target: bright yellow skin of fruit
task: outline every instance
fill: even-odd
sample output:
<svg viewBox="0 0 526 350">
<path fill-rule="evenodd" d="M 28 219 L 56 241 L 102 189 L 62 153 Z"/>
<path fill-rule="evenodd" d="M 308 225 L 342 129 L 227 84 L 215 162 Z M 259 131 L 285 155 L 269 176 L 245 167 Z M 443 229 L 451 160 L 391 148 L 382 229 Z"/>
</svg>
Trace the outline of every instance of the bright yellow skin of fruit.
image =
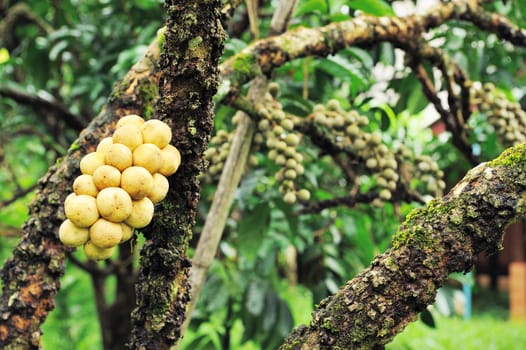
<svg viewBox="0 0 526 350">
<path fill-rule="evenodd" d="M 76 247 L 80 246 L 84 244 L 88 241 L 89 237 L 89 229 L 76 226 L 72 222 L 68 219 L 63 222 L 59 228 L 59 238 L 62 243 L 67 246 L 72 247 Z"/>
<path fill-rule="evenodd" d="M 120 243 L 126 242 L 127 241 L 133 237 L 134 229 L 130 226 L 125 223 L 120 223 L 122 231 L 122 235 Z"/>
<path fill-rule="evenodd" d="M 177 148 L 172 145 L 168 145 L 161 149 L 161 154 L 163 162 L 162 161 L 162 166 L 158 172 L 165 176 L 169 176 L 175 173 L 180 165 L 181 161 L 181 157 L 180 153 Z"/>
<path fill-rule="evenodd" d="M 113 143 L 112 137 L 106 137 L 100 141 L 96 149 L 96 152 L 104 156 L 106 155 L 109 150 L 109 149 Z"/>
<path fill-rule="evenodd" d="M 87 258 L 91 260 L 101 260 L 108 259 L 112 256 L 115 249 L 115 247 L 107 248 L 100 248 L 93 244 L 92 242 L 88 241 L 84 246 L 84 252 Z"/>
<path fill-rule="evenodd" d="M 95 152 L 91 152 L 86 155 L 81 159 L 80 164 L 80 169 L 82 173 L 82 174 L 93 175 L 94 171 L 99 167 L 104 164 L 104 156 L 100 153 Z"/>
<path fill-rule="evenodd" d="M 168 192 L 169 188 L 169 183 L 166 177 L 159 173 L 155 173 L 153 176 L 153 187 L 151 191 L 147 196 L 153 203 L 157 203 L 163 200 L 166 196 Z"/>
<path fill-rule="evenodd" d="M 89 240 L 96 246 L 100 248 L 110 248 L 120 243 L 123 234 L 121 224 L 112 222 L 102 218 L 100 218 L 89 228 Z"/>
<path fill-rule="evenodd" d="M 133 201 L 133 207 L 131 215 L 127 218 L 125 222 L 132 227 L 137 228 L 142 228 L 148 225 L 151 221 L 153 217 L 154 210 L 154 206 L 151 200 L 147 198 L 142 199 L 137 201 Z"/>
<path fill-rule="evenodd" d="M 153 119 L 147 121 L 142 125 L 141 129 L 144 143 L 152 143 L 156 145 L 161 149 L 168 145 L 171 139 L 172 135 L 170 127 L 165 123 L 159 120 Z"/>
<path fill-rule="evenodd" d="M 118 143 L 114 143 L 109 149 L 107 154 L 106 154 L 104 159 L 106 164 L 113 166 L 121 172 L 132 165 L 132 152 L 128 147 L 123 144 Z"/>
<path fill-rule="evenodd" d="M 96 197 L 99 191 L 97 187 L 94 182 L 92 175 L 83 174 L 79 176 L 74 180 L 73 185 L 73 189 L 76 195 L 80 195 L 82 194 L 91 196 Z"/>
<path fill-rule="evenodd" d="M 66 206 L 69 200 L 77 196 L 76 195 L 75 193 L 71 193 L 65 198 L 64 202 L 64 206 Z"/>
<path fill-rule="evenodd" d="M 103 165 L 96 170 L 93 175 L 93 180 L 96 187 L 100 190 L 110 187 L 116 187 L 120 186 L 121 178 L 121 172 L 116 168 L 112 166 L 108 165 Z"/>
<path fill-rule="evenodd" d="M 77 195 L 74 197 L 69 198 L 65 205 L 65 209 L 66 217 L 75 225 L 79 227 L 88 227 L 92 225 L 99 217 L 99 213 L 97 209 L 97 204 L 95 198 L 91 196 L 85 195 Z"/>
<path fill-rule="evenodd" d="M 138 127 L 139 129 L 144 123 L 144 119 L 138 115 L 134 114 L 133 114 L 122 117 L 117 123 L 116 128 L 118 128 L 122 127 L 126 125 L 134 125 Z"/>
<path fill-rule="evenodd" d="M 145 143 L 137 147 L 133 152 L 133 165 L 140 166 L 144 168 L 153 174 L 161 168 L 162 164 L 162 159 L 161 150 L 154 144 L 149 143 Z"/>
<path fill-rule="evenodd" d="M 143 139 L 141 129 L 135 125 L 129 124 L 130 125 L 125 125 L 117 129 L 114 133 L 112 137 L 113 143 L 116 144 L 116 143 L 123 144 L 128 147 L 132 151 L 140 145 L 143 144 Z"/>
<path fill-rule="evenodd" d="M 142 167 L 138 166 L 133 166 L 124 170 L 121 177 L 121 188 L 125 190 L 131 197 L 132 199 L 137 200 L 141 199 L 147 196 L 152 190 L 154 184 L 152 176 L 149 171 Z"/>
<path fill-rule="evenodd" d="M 121 188 L 117 187 L 109 187 L 101 190 L 96 200 L 96 205 L 101 216 L 106 219 L 115 223 L 121 222 L 127 219 L 130 215 L 132 211 L 132 202 L 131 198 L 127 192 Z"/>
</svg>

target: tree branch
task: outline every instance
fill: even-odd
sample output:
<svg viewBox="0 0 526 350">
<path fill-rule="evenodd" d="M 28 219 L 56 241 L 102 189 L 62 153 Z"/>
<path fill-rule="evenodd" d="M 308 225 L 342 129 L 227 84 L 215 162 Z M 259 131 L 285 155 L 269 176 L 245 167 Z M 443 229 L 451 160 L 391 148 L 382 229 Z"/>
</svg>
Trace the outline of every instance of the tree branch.
<svg viewBox="0 0 526 350">
<path fill-rule="evenodd" d="M 174 143 L 181 153 L 181 165 L 176 174 L 170 177 L 170 189 L 167 199 L 158 206 L 154 223 L 142 231 L 146 239 L 141 251 L 140 266 L 136 286 L 137 306 L 132 313 L 132 331 L 128 348 L 133 349 L 167 349 L 175 343 L 180 336 L 180 329 L 185 318 L 186 308 L 190 292 L 187 277 L 190 264 L 186 256 L 186 251 L 194 223 L 200 188 L 197 178 L 204 168 L 203 153 L 207 147 L 213 127 L 213 97 L 217 91 L 218 79 L 217 65 L 222 54 L 224 35 L 220 22 L 221 0 L 200 0 L 192 1 L 174 0 L 165 2 L 167 13 L 166 30 L 164 36 L 163 51 L 159 60 L 159 69 L 162 73 L 159 83 L 159 98 L 154 115 L 171 125 Z"/>
<path fill-rule="evenodd" d="M 67 108 L 57 101 L 51 101 L 38 96 L 26 94 L 26 93 L 5 87 L 0 87 L 0 96 L 11 99 L 22 105 L 26 105 L 32 108 L 38 116 L 42 116 L 42 110 L 53 113 L 55 119 L 63 120 L 68 127 L 75 130 L 80 131 L 86 126 L 86 122 L 81 118 L 68 110 Z"/>
<path fill-rule="evenodd" d="M 40 349 L 40 326 L 54 306 L 54 300 L 58 292 L 60 284 L 59 280 L 65 269 L 64 263 L 66 252 L 71 251 L 58 240 L 58 229 L 65 217 L 63 209 L 63 201 L 71 191 L 71 185 L 75 177 L 79 175 L 79 161 L 83 155 L 93 150 L 101 139 L 111 134 L 113 126 L 119 117 L 131 113 L 142 114 L 151 107 L 152 101 L 144 98 L 145 87 L 150 87 L 156 76 L 152 72 L 152 67 L 158 59 L 159 49 L 158 37 L 150 47 L 147 54 L 138 62 L 115 88 L 114 93 L 101 113 L 87 126 L 85 130 L 70 148 L 66 157 L 55 166 L 51 167 L 48 173 L 40 180 L 35 199 L 29 209 L 30 217 L 23 226 L 24 233 L 11 258 L 3 265 L 1 273 L 3 284 L 0 299 L 0 349 Z"/>
<path fill-rule="evenodd" d="M 522 199 L 526 194 L 526 143 L 507 150 L 497 160 L 481 164 L 469 172 L 444 198 L 431 201 L 427 207 L 412 211 L 400 227 L 393 240 L 392 248 L 375 258 L 369 267 L 344 286 L 335 294 L 320 303 L 309 326 L 296 329 L 279 349 L 380 349 L 409 323 L 417 318 L 418 313 L 434 301 L 437 290 L 452 272 L 465 272 L 471 269 L 478 254 L 482 252 L 494 252 L 499 249 L 504 228 L 526 212 Z"/>
</svg>

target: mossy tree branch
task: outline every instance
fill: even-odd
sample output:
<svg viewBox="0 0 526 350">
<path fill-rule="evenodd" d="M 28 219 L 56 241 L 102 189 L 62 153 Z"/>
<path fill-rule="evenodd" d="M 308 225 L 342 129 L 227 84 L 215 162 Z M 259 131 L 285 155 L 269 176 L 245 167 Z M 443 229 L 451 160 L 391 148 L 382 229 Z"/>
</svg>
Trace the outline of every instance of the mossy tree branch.
<svg viewBox="0 0 526 350">
<path fill-rule="evenodd" d="M 0 298 L 0 349 L 39 349 L 41 334 L 40 326 L 54 306 L 54 300 L 60 288 L 60 277 L 64 274 L 66 252 L 71 251 L 59 242 L 57 234 L 59 226 L 64 219 L 63 200 L 72 191 L 71 185 L 75 177 L 79 175 L 79 161 L 84 154 L 95 150 L 97 144 L 104 137 L 110 135 L 118 118 L 130 113 L 143 114 L 150 108 L 141 91 L 155 81 L 152 69 L 159 56 L 158 45 L 156 41 L 150 48 L 147 55 L 134 66 L 116 87 L 105 108 L 84 130 L 70 148 L 66 156 L 40 180 L 35 200 L 29 207 L 30 217 L 23 226 L 23 236 L 13 252 L 13 256 L 2 267 L 1 275 L 3 283 L 2 294 Z"/>
<path fill-rule="evenodd" d="M 470 271 L 478 253 L 485 252 L 495 252 L 500 248 L 504 228 L 526 212 L 525 198 L 526 194 L 526 143 L 507 150 L 497 160 L 481 164 L 469 172 L 444 198 L 431 201 L 426 208 L 414 210 L 400 227 L 393 240 L 393 247 L 375 258 L 369 267 L 344 286 L 335 294 L 320 303 L 309 326 L 302 326 L 289 335 L 280 349 L 380 349 L 410 322 L 415 320 L 419 312 L 434 301 L 437 289 L 444 283 L 450 273 Z"/>
<path fill-rule="evenodd" d="M 186 256 L 186 251 L 194 223 L 200 188 L 197 177 L 204 169 L 203 154 L 207 147 L 213 127 L 213 97 L 217 91 L 218 79 L 218 62 L 223 50 L 224 33 L 220 23 L 221 15 L 221 1 L 189 1 L 176 0 L 165 2 L 167 17 L 162 53 L 159 60 L 159 68 L 162 72 L 159 84 L 159 99 L 153 115 L 172 126 L 173 143 L 181 153 L 182 163 L 176 174 L 170 178 L 170 190 L 166 200 L 157 208 L 154 223 L 143 232 L 147 240 L 141 250 L 140 267 L 136 286 L 137 306 L 132 314 L 132 332 L 128 348 L 133 349 L 167 349 L 175 343 L 180 335 L 180 329 L 185 318 L 186 305 L 189 297 L 188 270 L 190 264 Z"/>
</svg>

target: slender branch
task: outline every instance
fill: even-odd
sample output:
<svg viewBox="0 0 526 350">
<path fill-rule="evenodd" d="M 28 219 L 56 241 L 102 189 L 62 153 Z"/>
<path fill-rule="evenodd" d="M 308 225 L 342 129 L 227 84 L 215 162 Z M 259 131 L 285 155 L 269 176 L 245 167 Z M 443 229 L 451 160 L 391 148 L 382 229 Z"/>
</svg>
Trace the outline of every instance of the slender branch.
<svg viewBox="0 0 526 350">
<path fill-rule="evenodd" d="M 0 202 L 0 209 L 2 209 L 10 205 L 20 199 L 24 197 L 35 190 L 38 186 L 39 185 L 35 184 L 25 189 L 21 188 L 19 188 L 11 197 L 11 198 L 1 201 Z"/>
<path fill-rule="evenodd" d="M 255 122 L 245 113 L 240 111 L 240 121 L 236 129 L 226 161 L 204 226 L 192 261 L 192 267 L 190 272 L 191 298 L 187 311 L 187 318 L 182 329 L 183 333 L 187 327 L 196 304 L 201 290 L 205 282 L 208 271 L 216 253 L 234 198 L 235 193 L 238 187 L 245 169 L 255 129 Z M 253 81 L 248 94 L 247 102 L 251 106 L 262 102 L 268 85 L 267 80 L 263 77 L 258 77 Z M 275 26 L 271 29 L 279 33 L 284 31 L 289 22 L 273 19 L 282 17 L 289 18 L 295 4 L 286 0 L 282 0 L 278 6 L 282 13 L 275 12 L 272 22 Z"/>
<path fill-rule="evenodd" d="M 57 101 L 53 101 L 34 95 L 30 95 L 20 91 L 5 87 L 0 87 L 0 96 L 11 99 L 22 105 L 26 105 L 32 108 L 38 116 L 42 116 L 43 110 L 52 113 L 56 119 L 62 120 L 66 125 L 75 130 L 80 131 L 86 126 L 86 122 L 79 116 L 71 112 L 63 105 Z"/>
<path fill-rule="evenodd" d="M 526 30 L 519 27 L 512 23 L 503 15 L 496 13 L 490 13 L 483 10 L 482 7 L 476 6 L 469 6 L 466 12 L 464 12 L 460 15 L 460 19 L 465 20 L 472 23 L 482 30 L 485 31 L 495 33 L 500 38 L 508 41 L 514 45 L 524 47 L 526 47 Z"/>
</svg>

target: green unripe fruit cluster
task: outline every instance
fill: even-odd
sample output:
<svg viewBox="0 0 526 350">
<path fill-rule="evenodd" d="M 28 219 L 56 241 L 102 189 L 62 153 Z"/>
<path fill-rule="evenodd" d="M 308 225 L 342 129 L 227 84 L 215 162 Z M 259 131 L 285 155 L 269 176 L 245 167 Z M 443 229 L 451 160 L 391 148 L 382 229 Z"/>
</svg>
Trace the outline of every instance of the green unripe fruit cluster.
<svg viewBox="0 0 526 350">
<path fill-rule="evenodd" d="M 369 122 L 368 118 L 359 114 L 355 111 L 344 111 L 336 100 L 332 100 L 327 103 L 327 108 L 322 105 L 317 105 L 313 111 L 313 117 L 314 123 L 327 130 L 334 136 L 336 141 L 343 148 L 349 148 L 356 157 L 363 160 L 366 171 L 375 177 L 376 184 L 379 188 L 379 196 L 376 200 L 376 204 L 380 204 L 391 199 L 393 190 L 396 190 L 399 179 L 398 170 L 398 163 L 394 154 L 383 142 L 381 133 L 377 131 L 370 133 L 363 129 Z"/>
<path fill-rule="evenodd" d="M 486 83 L 482 85 L 480 82 L 473 82 L 470 89 L 471 104 L 477 106 L 480 112 L 486 116 L 489 124 L 492 125 L 500 142 L 503 146 L 508 147 L 522 143 L 526 141 L 526 113 L 521 107 L 520 103 L 509 101 L 502 92 L 498 91 L 495 85 L 491 83 Z"/>
<path fill-rule="evenodd" d="M 144 121 L 139 115 L 129 115 L 120 119 L 113 135 L 102 140 L 98 145 L 96 151 L 85 155 L 80 162 L 81 175 L 76 178 L 73 184 L 73 192 L 66 199 L 64 203 L 66 219 L 59 228 L 59 238 L 63 244 L 73 247 L 84 246 L 84 252 L 89 259 L 98 260 L 110 258 L 113 254 L 115 246 L 128 240 L 133 236 L 134 229 L 142 228 L 148 225 L 153 217 L 154 203 L 160 202 L 167 194 L 169 185 L 167 177 L 176 172 L 181 162 L 181 157 L 177 148 L 169 144 L 172 136 L 170 126 L 159 120 Z"/>
</svg>

